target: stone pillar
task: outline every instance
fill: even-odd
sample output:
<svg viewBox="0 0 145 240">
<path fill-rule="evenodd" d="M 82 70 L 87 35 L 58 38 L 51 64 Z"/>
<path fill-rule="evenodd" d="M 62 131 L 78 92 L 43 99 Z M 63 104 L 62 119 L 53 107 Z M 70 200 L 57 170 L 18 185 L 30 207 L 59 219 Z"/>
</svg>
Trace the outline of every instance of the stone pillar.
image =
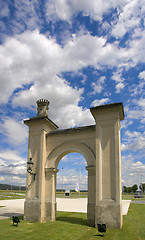
<svg viewBox="0 0 145 240">
<path fill-rule="evenodd" d="M 42 122 L 39 121 L 39 126 L 37 126 L 37 130 L 33 131 L 34 129 L 34 124 L 36 128 L 37 123 L 33 124 L 30 128 L 29 144 L 28 159 L 31 157 L 34 163 L 33 170 L 33 171 L 36 175 L 34 181 L 33 176 L 28 173 L 27 174 L 27 179 L 26 194 L 26 198 L 24 211 L 25 219 L 31 221 L 37 221 L 42 222 L 44 219 L 44 210 L 45 190 L 45 183 L 44 166 L 46 159 L 46 135 L 47 131 L 44 130 L 42 126 L 43 126 Z M 40 127 L 41 125 L 42 129 Z"/>
<path fill-rule="evenodd" d="M 95 225 L 95 215 L 96 199 L 96 167 L 92 166 L 87 166 L 89 167 L 86 167 L 87 172 L 88 170 L 88 196 L 87 213 L 87 224 L 90 226 L 94 227 Z"/>
<path fill-rule="evenodd" d="M 37 101 L 38 106 L 38 110 L 37 117 L 31 118 L 23 122 L 28 126 L 29 126 L 29 132 L 28 153 L 28 157 L 27 162 L 31 157 L 33 162 L 33 167 L 32 172 L 35 173 L 35 179 L 33 178 L 33 174 L 27 172 L 26 189 L 26 199 L 24 205 L 24 216 L 25 220 L 32 221 L 36 221 L 43 222 L 45 219 L 45 173 L 46 151 L 46 135 L 49 131 L 54 130 L 58 128 L 48 117 L 48 106 L 49 102 L 45 100 L 41 100 Z"/>
<path fill-rule="evenodd" d="M 56 219 L 56 174 L 59 170 L 54 169 L 56 168 L 48 168 L 46 169 L 45 170 L 45 221 L 55 221 Z"/>
<path fill-rule="evenodd" d="M 115 103 L 117 104 L 112 104 L 91 108 L 91 112 L 95 119 L 96 123 L 96 202 L 95 223 L 96 227 L 98 223 L 103 223 L 107 224 L 107 227 L 112 228 L 122 228 L 122 217 L 121 194 L 121 159 L 120 136 L 120 120 L 123 120 L 124 118 L 123 106 L 122 103 Z"/>
</svg>

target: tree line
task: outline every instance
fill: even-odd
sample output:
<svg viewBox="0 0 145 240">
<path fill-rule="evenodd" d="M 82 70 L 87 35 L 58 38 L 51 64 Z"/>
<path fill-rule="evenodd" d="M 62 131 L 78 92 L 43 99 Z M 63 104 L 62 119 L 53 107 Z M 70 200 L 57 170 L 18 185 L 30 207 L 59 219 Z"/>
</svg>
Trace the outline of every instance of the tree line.
<svg viewBox="0 0 145 240">
<path fill-rule="evenodd" d="M 138 185 L 136 184 L 135 184 L 131 187 L 129 187 L 123 186 L 122 192 L 125 193 L 131 193 L 131 192 L 135 193 L 138 188 Z M 145 183 L 141 183 L 143 184 L 139 185 L 139 188 L 142 192 L 145 192 Z"/>
<path fill-rule="evenodd" d="M 19 190 L 20 188 L 20 186 L 11 185 L 7 184 L 0 184 L 0 190 Z M 25 186 L 21 186 L 21 190 L 25 190 L 27 188 Z"/>
</svg>

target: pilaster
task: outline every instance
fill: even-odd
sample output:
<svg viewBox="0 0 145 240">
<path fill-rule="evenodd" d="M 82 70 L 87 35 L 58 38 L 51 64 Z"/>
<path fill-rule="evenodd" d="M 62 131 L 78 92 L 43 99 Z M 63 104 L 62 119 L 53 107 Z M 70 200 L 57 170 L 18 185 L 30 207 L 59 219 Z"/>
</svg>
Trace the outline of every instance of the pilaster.
<svg viewBox="0 0 145 240">
<path fill-rule="evenodd" d="M 26 220 L 35 219 L 35 221 L 43 221 L 44 219 L 44 211 L 45 203 L 44 205 L 45 197 L 45 174 L 44 167 L 46 159 L 46 134 L 48 133 L 49 129 L 47 126 L 47 120 L 45 119 L 39 119 L 39 121 L 33 121 L 35 120 L 29 121 L 29 133 L 28 154 L 28 161 L 31 157 L 32 159 L 34 164 L 33 168 L 33 172 L 37 175 L 35 175 L 35 179 L 34 181 L 33 176 L 28 173 L 27 174 L 26 196 L 25 207 L 25 218 Z M 36 212 L 40 212 L 37 215 Z M 30 213 L 31 211 L 31 215 L 30 217 Z"/>
<path fill-rule="evenodd" d="M 45 221 L 55 221 L 56 219 L 56 187 L 56 175 L 59 170 L 54 168 L 48 168 L 46 169 L 45 170 Z"/>
<path fill-rule="evenodd" d="M 96 198 L 96 167 L 94 166 L 89 166 L 85 168 L 88 172 L 88 196 L 87 213 L 87 221 L 88 225 L 94 227 L 95 225 L 95 214 Z"/>
<path fill-rule="evenodd" d="M 33 162 L 33 173 L 35 173 L 35 179 L 32 177 L 34 176 L 27 172 L 26 187 L 26 198 L 24 206 L 24 214 L 25 220 L 32 221 L 36 221 L 43 222 L 45 218 L 45 170 L 44 168 L 46 160 L 46 134 L 50 131 L 54 130 L 58 128 L 56 124 L 51 121 L 48 117 L 48 108 L 49 102 L 46 100 L 40 99 L 42 100 L 37 101 L 38 108 L 37 109 L 37 117 L 34 117 L 27 120 L 24 120 L 24 122 L 29 128 L 28 154 L 27 161 L 31 158 Z"/>
<path fill-rule="evenodd" d="M 112 104 L 91 108 L 91 112 L 95 119 L 96 123 L 96 205 L 95 222 L 96 226 L 99 223 L 105 223 L 110 228 L 121 228 L 122 224 L 122 217 L 121 194 L 121 165 L 120 142 L 120 120 L 123 120 L 124 118 L 123 106 L 122 103 L 115 103 L 117 104 Z"/>
</svg>

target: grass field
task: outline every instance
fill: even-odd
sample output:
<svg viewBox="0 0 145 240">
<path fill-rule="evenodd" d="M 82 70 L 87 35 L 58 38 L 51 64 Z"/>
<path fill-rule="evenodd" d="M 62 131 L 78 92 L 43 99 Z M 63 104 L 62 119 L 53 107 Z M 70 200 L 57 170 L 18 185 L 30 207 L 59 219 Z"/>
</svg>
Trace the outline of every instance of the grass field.
<svg viewBox="0 0 145 240">
<path fill-rule="evenodd" d="M 25 191 L 19 191 L 21 192 L 14 190 L 0 190 L 0 200 L 17 199 L 21 199 L 25 198 Z M 81 191 L 80 196 L 78 192 L 70 192 L 70 196 L 66 198 L 79 198 L 79 196 L 82 198 L 86 198 L 88 197 L 88 193 L 86 192 L 82 192 Z M 134 194 L 132 193 L 128 194 L 122 194 L 122 199 L 125 200 L 134 200 L 140 201 L 143 199 L 141 198 L 136 198 L 136 199 L 134 198 Z M 60 191 L 56 191 L 56 197 L 60 198 L 65 197 L 65 194 Z M 144 200 L 145 198 L 145 193 L 144 195 Z M 24 195 L 21 195 L 22 194 Z"/>
<path fill-rule="evenodd" d="M 145 201 L 145 193 L 143 194 L 143 198 L 134 198 L 134 194 L 132 193 L 128 194 L 124 193 L 122 195 L 122 199 L 125 200 L 135 200 L 140 201 L 144 199 Z"/>
<path fill-rule="evenodd" d="M 0 200 L 16 199 L 24 199 L 25 197 L 25 192 L 23 191 L 19 191 L 21 192 L 13 190 L 12 191 L 8 190 L 0 190 Z"/>
<path fill-rule="evenodd" d="M 87 198 L 88 197 L 88 193 L 86 192 L 80 192 L 80 195 L 79 192 L 70 192 L 70 194 L 69 198 L 79 198 L 79 196 L 82 198 Z M 56 192 L 56 197 L 60 198 L 64 198 L 65 196 L 64 192 L 62 195 L 62 192 Z"/>
<path fill-rule="evenodd" d="M 25 192 L 23 191 L 19 191 L 21 192 L 14 190 L 13 191 L 7 190 L 0 190 L 0 200 L 16 199 L 21 199 L 25 198 Z M 69 198 L 79 198 L 79 195 L 81 198 L 85 198 L 89 195 L 88 194 L 87 192 L 82 192 L 81 191 L 80 196 L 78 192 L 70 192 L 70 194 Z M 64 199 L 65 195 L 64 192 L 62 195 L 62 192 L 56 192 L 56 197 L 62 198 L 63 197 Z M 24 195 L 21 195 L 22 194 Z"/>
<path fill-rule="evenodd" d="M 57 221 L 53 222 L 41 223 L 27 222 L 22 219 L 18 227 L 12 226 L 12 219 L 0 220 L 0 240 L 15 240 L 19 239 L 26 240 L 31 240 L 36 239 L 42 240 L 46 239 L 51 240 L 88 240 L 99 239 L 102 237 L 98 236 L 98 229 L 87 226 L 87 214 L 83 213 L 58 212 L 57 213 Z M 110 240 L 145 240 L 145 219 L 144 215 L 145 211 L 145 205 L 141 204 L 131 204 L 127 216 L 124 216 L 124 223 L 122 229 L 108 229 L 103 239 Z"/>
</svg>

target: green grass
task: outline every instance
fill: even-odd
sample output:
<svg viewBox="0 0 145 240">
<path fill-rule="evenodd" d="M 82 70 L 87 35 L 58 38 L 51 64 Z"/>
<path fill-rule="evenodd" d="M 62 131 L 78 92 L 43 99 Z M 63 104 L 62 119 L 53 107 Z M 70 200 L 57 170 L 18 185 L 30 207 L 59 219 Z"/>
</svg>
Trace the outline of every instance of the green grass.
<svg viewBox="0 0 145 240">
<path fill-rule="evenodd" d="M 19 195 L 19 191 L 14 190 L 10 191 L 12 190 L 0 190 L 0 200 L 18 199 L 24 199 L 25 197 L 26 196 Z M 56 192 L 56 197 L 59 198 L 79 198 L 79 193 L 77 192 L 70 192 L 70 196 L 69 197 L 65 197 L 65 193 L 62 194 L 62 192 Z M 88 197 L 88 193 L 86 192 L 81 192 L 80 195 L 81 198 L 86 198 Z M 25 194 L 25 191 L 21 191 L 20 193 Z"/>
<path fill-rule="evenodd" d="M 28 240 L 37 240 L 37 239 L 41 240 L 45 239 L 52 240 L 88 240 L 101 239 L 96 228 L 94 228 L 87 226 L 87 217 L 85 213 L 57 212 L 57 221 L 53 222 L 41 223 L 28 222 L 21 220 L 18 227 L 12 226 L 12 219 L 0 220 L 0 240 L 15 240 L 19 239 Z M 110 240 L 145 240 L 145 219 L 144 215 L 145 211 L 145 205 L 141 204 L 131 204 L 129 210 L 128 215 L 124 217 L 124 223 L 122 229 L 108 229 L 103 239 Z"/>
<path fill-rule="evenodd" d="M 0 200 L 4 200 L 15 199 L 24 199 L 25 197 L 25 195 L 19 195 L 19 191 L 12 190 L 14 191 L 6 190 L 0 190 Z M 20 194 L 25 194 L 25 192 L 23 191 L 21 191 Z"/>
<path fill-rule="evenodd" d="M 69 197 L 65 197 L 65 193 L 62 194 L 62 192 L 56 192 L 56 197 L 59 198 L 79 198 L 79 193 L 77 192 L 70 192 L 70 196 Z M 80 198 L 87 198 L 88 197 L 88 193 L 86 192 L 80 192 Z"/>
<path fill-rule="evenodd" d="M 24 196 L 20 195 L 19 196 L 19 191 L 14 190 L 10 191 L 12 190 L 0 190 L 0 200 L 17 199 L 21 199 L 25 198 L 25 191 L 21 191 L 20 193 L 24 194 Z M 70 196 L 69 197 L 65 197 L 65 194 L 60 191 L 56 191 L 56 197 L 59 198 L 79 198 L 79 193 L 77 192 L 70 192 Z M 139 198 L 141 199 L 134 198 L 134 194 L 132 193 L 128 194 L 124 193 L 122 195 L 122 199 L 125 200 L 135 200 L 140 201 L 144 199 L 145 199 L 145 195 L 144 193 L 144 197 L 143 199 Z M 86 192 L 81 192 L 80 195 L 81 198 L 86 198 L 88 197 L 88 193 Z"/>
<path fill-rule="evenodd" d="M 124 221 L 123 226 L 121 230 L 109 229 L 107 232 L 105 240 L 106 239 L 111 240 L 111 239 L 116 240 L 144 240 L 145 238 L 145 219 L 144 215 L 145 211 L 145 205 L 143 204 L 131 204 L 127 215 L 123 218 Z"/>
<path fill-rule="evenodd" d="M 122 199 L 125 200 L 131 200 L 140 201 L 145 200 L 145 194 L 143 194 L 143 198 L 134 198 L 134 194 L 130 193 L 130 194 L 123 193 L 122 195 Z"/>
</svg>

